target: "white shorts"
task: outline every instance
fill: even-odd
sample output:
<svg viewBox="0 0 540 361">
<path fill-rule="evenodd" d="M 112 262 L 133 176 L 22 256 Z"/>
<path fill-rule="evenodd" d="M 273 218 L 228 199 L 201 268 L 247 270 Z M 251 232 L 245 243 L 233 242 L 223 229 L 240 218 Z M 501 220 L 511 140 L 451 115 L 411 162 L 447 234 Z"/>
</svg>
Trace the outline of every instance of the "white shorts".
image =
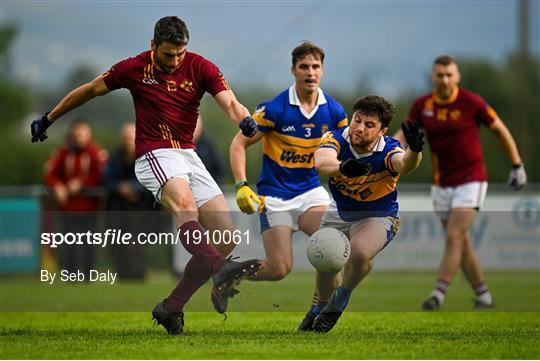
<svg viewBox="0 0 540 361">
<path fill-rule="evenodd" d="M 298 219 L 307 210 L 315 206 L 327 206 L 330 202 L 330 198 L 328 193 L 324 187 L 320 186 L 311 190 L 289 200 L 284 200 L 279 198 L 268 196 L 261 196 L 261 204 L 259 209 L 261 232 L 262 233 L 268 228 L 282 225 L 290 227 L 295 231 L 299 231 Z"/>
<path fill-rule="evenodd" d="M 151 151 L 138 158 L 135 163 L 135 174 L 140 183 L 152 193 L 157 201 L 161 203 L 162 188 L 168 180 L 174 177 L 182 178 L 188 182 L 191 188 L 197 207 L 201 207 L 205 203 L 213 198 L 222 194 L 221 190 L 208 171 L 197 154 L 193 149 L 176 149 L 166 148 Z"/>
<path fill-rule="evenodd" d="M 482 208 L 486 195 L 488 182 L 472 182 L 463 184 L 456 187 L 443 187 L 432 185 L 431 192 L 434 209 L 438 216 L 443 220 L 447 220 L 449 217 L 451 209 L 458 208 L 468 208 L 480 210 Z"/>
<path fill-rule="evenodd" d="M 380 223 L 385 229 L 387 233 L 386 238 L 386 242 L 383 247 L 384 248 L 390 243 L 400 229 L 400 219 L 392 216 L 382 217 L 371 217 L 363 219 L 359 221 L 346 221 L 341 218 L 338 213 L 337 207 L 333 199 L 327 212 L 323 215 L 320 228 L 333 228 L 342 232 L 350 239 L 364 223 L 370 220 L 374 220 Z"/>
</svg>

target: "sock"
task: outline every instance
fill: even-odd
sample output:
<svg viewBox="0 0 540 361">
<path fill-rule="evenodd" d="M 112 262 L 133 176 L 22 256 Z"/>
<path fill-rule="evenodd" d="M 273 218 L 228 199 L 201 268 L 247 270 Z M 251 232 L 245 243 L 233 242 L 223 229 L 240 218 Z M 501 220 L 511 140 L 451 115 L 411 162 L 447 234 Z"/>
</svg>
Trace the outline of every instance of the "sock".
<svg viewBox="0 0 540 361">
<path fill-rule="evenodd" d="M 477 299 L 485 304 L 490 305 L 491 305 L 493 301 L 491 293 L 489 291 L 485 282 L 482 282 L 472 287 L 476 295 Z"/>
<path fill-rule="evenodd" d="M 215 274 L 227 261 L 224 255 L 218 252 L 211 241 L 204 237 L 204 228 L 196 221 L 190 221 L 181 225 L 178 230 L 178 237 L 186 250 L 195 257 L 206 260 L 212 269 L 212 274 Z M 196 244 L 195 241 L 199 238 L 200 242 Z M 198 235 L 200 237 L 194 237 L 194 234 Z"/>
<path fill-rule="evenodd" d="M 184 273 L 177 285 L 173 290 L 168 298 L 165 298 L 164 307 L 167 311 L 182 312 L 185 305 L 196 291 L 209 280 L 212 275 L 212 269 L 205 260 L 194 256 L 188 262 L 184 270 Z"/>
<path fill-rule="evenodd" d="M 198 238 L 193 238 L 193 231 L 199 231 L 203 236 L 204 230 L 197 221 L 191 221 L 183 224 L 178 231 L 179 238 L 187 251 L 193 255 L 185 267 L 183 276 L 164 303 L 164 308 L 169 311 L 181 312 L 188 301 L 195 292 L 214 274 L 227 262 L 226 258 L 215 249 L 212 243 L 202 237 L 201 242 L 196 245 L 193 241 Z"/>
<path fill-rule="evenodd" d="M 447 293 L 450 283 L 440 279 L 439 278 L 436 282 L 435 287 L 431 293 L 430 292 L 430 297 L 436 297 L 440 304 L 442 304 Z"/>
<path fill-rule="evenodd" d="M 350 298 L 352 291 L 348 290 L 343 286 L 339 286 L 336 290 L 334 294 L 334 298 L 333 303 L 337 306 L 340 311 L 343 311 L 346 307 Z"/>
</svg>

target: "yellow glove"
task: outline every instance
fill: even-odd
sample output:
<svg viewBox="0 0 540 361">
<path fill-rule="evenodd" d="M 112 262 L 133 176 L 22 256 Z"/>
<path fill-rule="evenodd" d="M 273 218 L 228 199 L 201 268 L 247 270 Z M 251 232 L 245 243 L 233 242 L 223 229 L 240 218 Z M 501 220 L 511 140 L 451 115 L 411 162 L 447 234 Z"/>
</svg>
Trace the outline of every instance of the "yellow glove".
<svg viewBox="0 0 540 361">
<path fill-rule="evenodd" d="M 241 211 L 248 214 L 252 214 L 258 209 L 254 206 L 253 201 L 259 204 L 260 202 L 258 195 L 251 189 L 246 181 L 243 181 L 236 184 L 237 191 L 236 194 L 236 200 L 237 204 Z"/>
</svg>

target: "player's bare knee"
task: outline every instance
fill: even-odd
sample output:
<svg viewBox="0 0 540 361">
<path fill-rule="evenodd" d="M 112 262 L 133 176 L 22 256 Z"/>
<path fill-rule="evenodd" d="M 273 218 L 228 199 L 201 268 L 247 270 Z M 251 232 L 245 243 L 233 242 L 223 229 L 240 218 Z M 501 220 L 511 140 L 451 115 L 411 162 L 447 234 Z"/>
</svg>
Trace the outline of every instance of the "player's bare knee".
<svg viewBox="0 0 540 361">
<path fill-rule="evenodd" d="M 196 204 L 191 194 L 184 194 L 180 192 L 171 192 L 165 194 L 162 198 L 162 204 L 169 209 L 173 211 L 190 212 L 198 212 Z"/>
<path fill-rule="evenodd" d="M 350 261 L 354 264 L 355 267 L 364 267 L 370 263 L 371 262 L 371 258 L 367 253 L 360 249 L 356 249 L 351 251 L 350 257 Z"/>
<path fill-rule="evenodd" d="M 455 230 L 450 230 L 447 232 L 446 241 L 446 247 L 449 248 L 457 248 L 461 249 L 464 246 L 466 233 L 461 230 L 457 229 Z"/>
<path fill-rule="evenodd" d="M 292 269 L 292 265 L 284 262 L 285 263 L 273 264 L 270 269 L 270 271 L 272 280 L 281 280 L 285 278 L 290 272 Z"/>
</svg>

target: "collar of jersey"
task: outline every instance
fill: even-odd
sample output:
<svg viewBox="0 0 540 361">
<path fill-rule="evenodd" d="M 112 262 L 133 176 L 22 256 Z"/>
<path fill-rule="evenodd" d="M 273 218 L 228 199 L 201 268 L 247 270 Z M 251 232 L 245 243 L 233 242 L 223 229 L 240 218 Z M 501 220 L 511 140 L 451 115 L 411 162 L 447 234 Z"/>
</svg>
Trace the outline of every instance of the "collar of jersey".
<svg viewBox="0 0 540 361">
<path fill-rule="evenodd" d="M 306 113 L 304 109 L 302 107 L 297 93 L 295 88 L 295 84 L 293 84 L 289 89 L 289 101 L 290 105 L 298 106 L 302 114 L 308 119 L 312 118 L 318 110 L 318 106 L 327 103 L 327 101 L 322 90 L 319 87 L 318 90 L 317 104 L 311 113 Z"/>
<path fill-rule="evenodd" d="M 447 105 L 452 103 L 455 102 L 458 96 L 459 92 L 459 88 L 457 85 L 450 98 L 446 100 L 443 99 L 438 96 L 435 91 L 433 91 L 432 96 L 435 102 L 440 105 Z"/>
<path fill-rule="evenodd" d="M 349 145 L 349 147 L 351 151 L 356 158 L 360 158 L 367 157 L 371 155 L 375 152 L 381 152 L 384 150 L 386 143 L 384 139 L 384 136 L 380 136 L 378 141 L 376 145 L 372 151 L 367 153 L 359 154 L 354 148 L 350 142 L 349 131 L 349 127 L 347 127 L 343 130 L 342 135 L 343 137 Z"/>
<path fill-rule="evenodd" d="M 154 59 L 154 55 L 155 55 L 153 50 L 151 50 L 151 54 L 150 55 L 152 63 L 157 71 L 161 73 L 164 73 L 158 69 L 159 66 L 157 64 Z M 173 73 L 180 69 L 184 62 L 185 58 L 185 56 L 180 65 Z M 188 52 L 186 50 L 186 57 Z"/>
</svg>

